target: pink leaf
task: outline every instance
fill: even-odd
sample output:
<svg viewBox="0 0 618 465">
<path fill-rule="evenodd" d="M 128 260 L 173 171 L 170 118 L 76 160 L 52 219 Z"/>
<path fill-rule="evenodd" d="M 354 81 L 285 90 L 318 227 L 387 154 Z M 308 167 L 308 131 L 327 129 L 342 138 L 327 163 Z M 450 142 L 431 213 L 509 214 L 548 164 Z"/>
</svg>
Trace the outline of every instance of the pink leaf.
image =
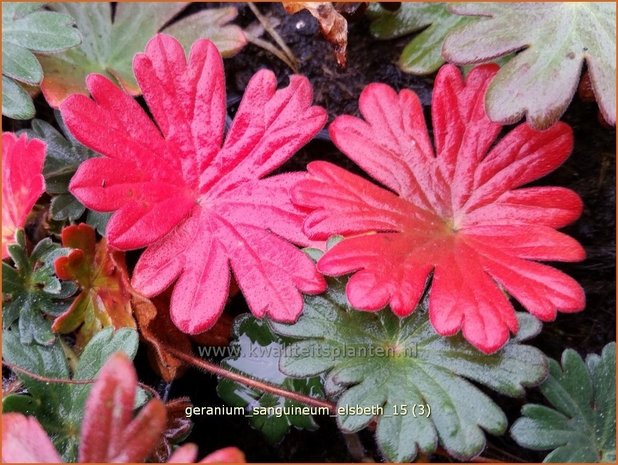
<svg viewBox="0 0 618 465">
<path fill-rule="evenodd" d="M 134 287 L 147 296 L 156 295 L 175 283 L 171 304 L 172 319 L 182 331 L 198 334 L 212 327 L 223 310 L 229 289 L 231 267 L 253 313 L 286 322 L 295 321 L 302 309 L 302 293 L 319 293 L 325 289 L 325 282 L 312 263 L 295 245 L 307 245 L 311 241 L 302 233 L 303 211 L 290 202 L 290 191 L 301 175 L 292 173 L 266 178 L 312 138 L 324 125 L 327 116 L 323 109 L 312 105 L 312 90 L 307 78 L 292 75 L 288 87 L 277 91 L 275 75 L 267 70 L 260 71 L 250 81 L 230 129 L 224 139 L 226 103 L 222 60 L 213 44 L 203 39 L 194 43 L 187 61 L 181 45 L 171 37 L 161 34 L 150 40 L 145 52 L 134 57 L 134 72 L 155 123 L 151 120 L 135 101 L 102 76 L 93 75 L 87 80 L 92 99 L 79 95 L 71 96 L 61 107 L 64 120 L 77 139 L 104 156 L 83 163 L 71 181 L 70 191 L 87 206 L 96 210 L 114 212 L 107 229 L 110 246 L 125 250 L 147 247 L 137 265 L 132 279 Z"/>
<path fill-rule="evenodd" d="M 227 447 L 211 453 L 199 462 L 202 463 L 245 463 L 245 456 L 242 451 L 235 447 Z"/>
<path fill-rule="evenodd" d="M 317 265 L 323 274 L 338 276 L 353 273 L 346 290 L 350 303 L 359 310 L 376 311 L 388 305 L 396 315 L 405 316 L 414 311 L 428 285 L 430 320 L 439 334 L 452 335 L 461 330 L 465 338 L 486 354 L 498 350 L 518 328 L 515 313 L 502 288 L 543 321 L 555 319 L 557 311 L 572 312 L 584 309 L 585 299 L 581 286 L 561 272 L 532 260 L 575 261 L 584 259 L 584 250 L 575 240 L 555 230 L 579 218 L 583 206 L 577 194 L 561 187 L 520 187 L 556 169 L 568 156 L 572 148 L 572 131 L 561 122 L 542 132 L 521 124 L 494 145 L 501 127 L 488 119 L 483 105 L 486 88 L 498 69 L 491 64 L 474 68 L 465 81 L 455 66 L 444 66 L 436 77 L 432 108 L 435 149 L 431 145 L 417 95 L 405 89 L 398 94 L 384 84 L 369 84 L 361 95 L 359 105 L 363 119 L 347 116 L 337 117 L 330 127 L 331 138 L 339 148 L 389 191 L 326 162 L 311 162 L 307 176 L 292 189 L 292 201 L 309 212 L 303 229 L 311 239 L 323 240 L 337 233 L 348 237 L 326 252 Z"/>
<path fill-rule="evenodd" d="M 46 146 L 44 142 L 37 139 L 30 139 L 24 134 L 18 137 L 12 133 L 4 132 L 2 136 L 2 259 L 9 257 L 7 246 L 15 242 L 14 235 L 16 230 L 24 227 L 28 215 L 38 199 L 45 190 L 45 183 L 42 173 L 45 156 Z"/>
<path fill-rule="evenodd" d="M 141 409 L 137 417 L 133 419 L 133 412 L 137 381 L 135 370 L 126 355 L 119 353 L 111 357 L 101 371 L 86 402 L 79 452 L 79 462 L 118 462 L 123 463 L 144 461 L 156 447 L 166 426 L 166 411 L 162 402 L 154 399 Z"/>
<path fill-rule="evenodd" d="M 4 413 L 2 416 L 2 463 L 60 463 L 62 462 L 49 437 L 35 418 L 16 413 Z"/>
</svg>

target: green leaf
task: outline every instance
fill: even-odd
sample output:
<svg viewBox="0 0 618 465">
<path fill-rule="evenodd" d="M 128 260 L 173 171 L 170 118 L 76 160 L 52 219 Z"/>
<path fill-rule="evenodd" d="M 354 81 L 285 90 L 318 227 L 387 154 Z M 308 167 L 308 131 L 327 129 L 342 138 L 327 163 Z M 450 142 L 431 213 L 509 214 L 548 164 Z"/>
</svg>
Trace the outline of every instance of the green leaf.
<svg viewBox="0 0 618 465">
<path fill-rule="evenodd" d="M 370 29 L 372 35 L 379 39 L 391 39 L 422 31 L 409 42 L 404 49 L 399 61 L 400 68 L 405 72 L 421 75 L 431 74 L 437 70 L 444 62 L 441 52 L 442 45 L 447 34 L 456 27 L 472 22 L 472 19 L 456 15 L 449 12 L 446 3 L 402 3 L 399 9 L 395 11 L 390 11 L 377 4 L 371 4 L 368 10 L 369 16 L 373 19 Z"/>
<path fill-rule="evenodd" d="M 38 85 L 43 78 L 42 67 L 33 52 L 42 53 L 58 53 L 78 45 L 81 41 L 81 35 L 73 26 L 73 21 L 72 17 L 49 11 L 41 10 L 43 3 L 25 3 L 3 2 L 2 11 L 2 49 L 3 77 L 2 114 L 10 118 L 17 119 L 30 119 L 36 114 L 31 97 L 17 82 L 34 86 Z"/>
<path fill-rule="evenodd" d="M 270 383 L 281 386 L 289 390 L 320 398 L 324 396 L 319 377 L 294 379 L 287 376 L 279 370 L 279 357 L 285 344 L 284 340 L 273 334 L 265 321 L 261 321 L 248 314 L 243 314 L 236 319 L 233 330 L 235 339 L 231 346 L 232 356 L 224 360 L 221 364 L 233 370 Z M 315 430 L 319 427 L 310 415 L 296 414 L 296 410 L 304 407 L 303 404 L 267 393 L 260 392 L 226 379 L 220 379 L 217 388 L 218 396 L 231 406 L 244 408 L 249 415 L 249 424 L 264 434 L 268 441 L 274 444 L 280 442 L 289 431 L 292 426 L 298 429 Z"/>
<path fill-rule="evenodd" d="M 326 294 L 305 297 L 305 310 L 295 325 L 271 324 L 275 332 L 282 336 L 298 339 L 295 343 L 287 346 L 280 361 L 280 369 L 289 376 L 306 377 L 326 373 L 325 387 L 327 395 L 337 399 L 337 422 L 344 431 L 353 432 L 366 427 L 377 414 L 378 420 L 376 435 L 378 444 L 388 461 L 411 461 L 419 452 L 433 453 L 438 442 L 454 457 L 465 460 L 479 454 L 485 446 L 484 431 L 501 435 L 507 428 L 507 419 L 498 406 L 471 382 L 478 383 L 508 396 L 522 396 L 524 387 L 540 383 L 547 374 L 546 360 L 541 351 L 513 340 L 497 353 L 490 355 L 480 353 L 460 336 L 445 338 L 436 334 L 429 323 L 426 308 L 420 307 L 409 317 L 400 319 L 388 310 L 374 313 L 353 311 L 347 305 L 343 281 L 333 280 Z"/>
<path fill-rule="evenodd" d="M 35 115 L 35 108 L 31 97 L 19 84 L 12 79 L 3 75 L 2 78 L 2 114 L 10 118 L 20 120 L 27 120 L 33 118 Z"/>
<path fill-rule="evenodd" d="M 77 433 L 70 423 L 65 422 L 69 417 L 71 409 L 71 386 L 60 383 L 49 383 L 34 379 L 20 372 L 15 372 L 28 391 L 28 395 L 14 395 L 9 401 L 8 405 L 11 410 L 25 414 L 34 415 L 50 435 L 54 443 L 59 450 L 63 450 L 73 447 L 71 443 L 77 444 Z M 26 345 L 21 342 L 18 332 L 7 328 L 3 331 L 2 346 L 3 360 L 26 370 L 36 375 L 48 378 L 69 379 L 69 367 L 63 350 L 57 338 L 51 346 L 43 346 L 36 344 Z"/>
<path fill-rule="evenodd" d="M 124 352 L 132 361 L 137 353 L 139 338 L 137 331 L 127 328 L 122 328 L 114 332 L 111 328 L 105 328 L 97 333 L 90 341 L 80 356 L 75 372 L 74 379 L 78 380 L 93 379 L 97 376 L 100 370 L 111 355 L 119 351 Z M 72 391 L 72 415 L 76 420 L 81 421 L 85 402 L 92 386 L 90 385 L 74 385 Z"/>
<path fill-rule="evenodd" d="M 58 338 L 51 346 L 23 345 L 15 330 L 3 330 L 3 356 L 4 360 L 37 375 L 48 378 L 75 380 L 95 379 L 106 361 L 116 352 L 122 351 L 132 360 L 136 355 L 139 339 L 137 331 L 129 329 L 121 329 L 115 332 L 110 327 L 98 333 L 85 348 L 77 364 L 74 376 L 70 376 L 69 368 L 64 351 Z M 86 399 L 92 388 L 92 384 L 67 384 L 46 382 L 34 379 L 22 373 L 16 372 L 28 390 L 28 394 L 12 395 L 3 401 L 3 407 L 8 410 L 35 416 L 50 435 L 56 447 L 66 461 L 75 460 Z M 137 406 L 143 404 L 146 398 L 140 390 Z"/>
<path fill-rule="evenodd" d="M 3 25 L 2 38 L 3 44 L 10 43 L 38 53 L 54 53 L 61 52 L 77 45 L 81 42 L 81 36 L 78 30 L 72 27 L 74 22 L 71 16 L 44 10 L 40 11 L 33 11 L 21 17 L 14 17 L 9 20 L 3 14 Z"/>
<path fill-rule="evenodd" d="M 206 38 L 212 41 L 217 47 L 223 57 L 231 57 L 240 51 L 248 42 L 243 30 L 238 26 L 229 23 L 235 19 L 238 13 L 236 7 L 225 7 L 221 8 L 206 9 L 178 21 L 163 30 L 163 32 L 172 35 L 180 41 L 188 52 L 192 44 L 197 40 L 201 38 Z"/>
<path fill-rule="evenodd" d="M 443 56 L 449 61 L 461 64 L 470 64 L 493 59 L 521 50 L 499 71 L 486 93 L 486 104 L 489 117 L 494 121 L 511 124 L 525 115 L 529 123 L 539 129 L 547 128 L 561 117 L 572 99 L 585 61 L 590 74 L 592 86 L 602 114 L 608 123 L 616 124 L 616 28 L 616 3 L 561 2 L 557 3 L 455 3 L 451 8 L 454 13 L 467 16 L 485 17 L 452 32 L 444 43 Z"/>
<path fill-rule="evenodd" d="M 96 153 L 88 149 L 73 138 L 64 125 L 60 113 L 55 111 L 56 120 L 62 132 L 57 131 L 50 123 L 36 119 L 32 121 L 32 129 L 26 131 L 30 137 L 34 137 L 43 140 L 47 145 L 45 162 L 43 172 L 45 178 L 46 190 L 52 197 L 51 204 L 52 218 L 57 221 L 75 221 L 85 212 L 85 208 L 69 191 L 69 184 L 72 177 L 82 162 L 97 155 Z"/>
<path fill-rule="evenodd" d="M 68 308 L 70 304 L 69 298 L 76 292 L 77 286 L 71 282 L 60 282 L 54 273 L 53 263 L 59 257 L 67 254 L 68 250 L 52 242 L 50 238 L 45 238 L 35 246 L 30 257 L 27 253 L 23 231 L 18 231 L 17 236 L 18 243 L 9 247 L 9 254 L 14 262 L 14 267 L 3 261 L 3 275 L 2 279 L 4 303 L 3 308 L 3 324 L 5 328 L 17 325 L 22 345 L 35 343 L 46 345 L 54 344 L 55 338 L 51 331 L 51 324 L 45 315 L 56 316 Z"/>
<path fill-rule="evenodd" d="M 102 236 L 106 236 L 106 228 L 109 221 L 113 213 L 103 212 L 99 212 L 92 210 L 88 210 L 86 221 L 86 223 L 95 228 L 98 233 Z"/>
<path fill-rule="evenodd" d="M 550 359 L 550 375 L 540 387 L 541 392 L 553 408 L 535 404 L 526 404 L 522 409 L 523 416 L 514 423 L 511 429 L 511 434 L 517 443 L 524 447 L 536 450 L 554 450 L 545 458 L 544 462 L 616 462 L 616 426 L 615 343 L 609 343 L 603 350 L 600 356 L 594 354 L 588 355 L 585 363 L 575 350 L 568 349 L 563 353 L 561 364 Z"/>
<path fill-rule="evenodd" d="M 3 74 L 18 81 L 26 83 L 30 85 L 38 85 L 42 79 L 43 75 L 41 66 L 34 54 L 27 49 L 14 44 L 8 43 L 3 43 L 2 49 L 3 53 L 3 59 L 2 66 Z"/>
<path fill-rule="evenodd" d="M 186 7 L 187 2 L 149 3 L 117 3 L 112 23 L 111 4 L 104 2 L 86 2 L 82 3 L 54 3 L 49 6 L 59 12 L 72 16 L 84 37 L 81 47 L 57 55 L 40 58 L 45 74 L 42 89 L 49 104 L 56 108 L 69 95 L 75 93 L 88 94 L 85 84 L 85 77 L 91 73 L 103 74 L 117 83 L 132 95 L 139 95 L 140 91 L 132 71 L 132 60 L 136 53 L 143 51 L 149 39 Z M 243 32 L 238 27 L 225 25 L 236 16 L 236 8 L 228 7 L 220 9 L 211 9 L 185 18 L 178 23 L 163 31 L 177 36 L 187 48 L 198 38 L 210 38 L 224 55 L 231 55 L 240 49 L 239 37 L 246 40 Z"/>
</svg>

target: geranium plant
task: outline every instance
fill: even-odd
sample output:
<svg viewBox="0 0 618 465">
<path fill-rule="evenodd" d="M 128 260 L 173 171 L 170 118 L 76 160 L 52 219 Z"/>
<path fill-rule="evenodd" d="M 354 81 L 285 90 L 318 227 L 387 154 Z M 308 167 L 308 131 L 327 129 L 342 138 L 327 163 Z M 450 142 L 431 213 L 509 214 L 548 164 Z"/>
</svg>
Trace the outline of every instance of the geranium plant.
<svg viewBox="0 0 618 465">
<path fill-rule="evenodd" d="M 416 309 L 432 272 L 429 306 L 430 319 L 437 332 L 447 337 L 462 330 L 464 337 L 483 352 L 492 353 L 499 349 L 518 328 L 515 312 L 504 289 L 536 317 L 546 322 L 555 319 L 557 311 L 574 312 L 584 309 L 584 290 L 570 276 L 534 260 L 575 261 L 584 259 L 584 250 L 575 240 L 555 230 L 577 219 L 583 207 L 578 195 L 567 189 L 551 187 L 521 187 L 556 169 L 570 155 L 573 134 L 567 125 L 559 123 L 543 133 L 523 123 L 495 144 L 501 127 L 487 118 L 483 101 L 487 87 L 499 68 L 491 65 L 478 66 L 464 79 L 456 67 L 448 65 L 440 70 L 434 86 L 432 110 L 435 147 L 431 144 L 418 97 L 408 89 L 398 93 L 384 84 L 370 84 L 360 96 L 360 109 L 364 119 L 340 115 L 328 128 L 334 144 L 388 190 L 325 161 L 309 163 L 309 174 L 292 190 L 295 204 L 310 211 L 303 230 L 311 239 L 322 240 L 338 233 L 349 237 L 331 249 L 318 261 L 318 270 L 333 277 L 355 272 L 347 285 L 347 295 L 353 307 L 374 312 L 389 305 L 394 313 L 404 318 Z"/>
<path fill-rule="evenodd" d="M 3 2 L 2 269 L 2 458 L 3 462 L 190 463 L 204 456 L 203 462 L 257 462 L 468 462 L 615 461 L 615 128 L 615 57 L 615 5 L 606 3 L 380 3 L 300 2 L 215 4 L 206 2 Z"/>
<path fill-rule="evenodd" d="M 254 314 L 260 317 L 267 315 L 278 321 L 295 321 L 302 309 L 301 292 L 318 293 L 324 290 L 325 283 L 308 258 L 289 241 L 302 245 L 309 242 L 300 229 L 304 214 L 290 202 L 289 189 L 304 175 L 295 172 L 264 178 L 288 159 L 321 129 L 327 119 L 324 110 L 311 105 L 312 95 L 310 83 L 302 76 L 292 76 L 288 87 L 277 91 L 275 76 L 267 71 L 258 72 L 248 85 L 234 121 L 224 141 L 223 135 L 226 112 L 223 68 L 220 54 L 211 42 L 202 40 L 195 43 L 187 60 L 181 44 L 172 37 L 160 34 L 150 41 L 145 52 L 134 59 L 134 72 L 156 124 L 146 114 L 139 104 L 103 76 L 91 75 L 87 81 L 93 99 L 73 94 L 60 108 L 69 129 L 80 142 L 104 156 L 83 162 L 71 182 L 70 190 L 86 207 L 101 211 L 116 211 L 106 227 L 110 246 L 124 250 L 148 247 L 137 264 L 132 279 L 133 287 L 148 296 L 156 295 L 175 282 L 170 308 L 173 322 L 186 333 L 200 333 L 212 327 L 223 310 L 230 282 L 228 267 L 232 268 L 237 282 Z"/>
<path fill-rule="evenodd" d="M 79 452 L 79 463 L 122 463 L 143 462 L 153 451 L 165 429 L 166 423 L 166 411 L 162 402 L 157 399 L 150 400 L 140 411 L 136 418 L 132 418 L 137 384 L 136 373 L 131 363 L 124 354 L 118 353 L 111 357 L 100 373 L 86 402 Z M 2 416 L 2 462 L 9 463 L 39 462 L 46 463 L 59 463 L 61 460 L 50 439 L 37 420 L 18 413 L 8 413 Z M 238 449 L 232 447 L 216 451 L 203 459 L 200 463 L 223 462 L 244 462 L 244 455 Z M 168 462 L 173 463 L 189 463 L 195 461 L 197 454 L 196 446 L 187 443 L 173 453 Z"/>
</svg>

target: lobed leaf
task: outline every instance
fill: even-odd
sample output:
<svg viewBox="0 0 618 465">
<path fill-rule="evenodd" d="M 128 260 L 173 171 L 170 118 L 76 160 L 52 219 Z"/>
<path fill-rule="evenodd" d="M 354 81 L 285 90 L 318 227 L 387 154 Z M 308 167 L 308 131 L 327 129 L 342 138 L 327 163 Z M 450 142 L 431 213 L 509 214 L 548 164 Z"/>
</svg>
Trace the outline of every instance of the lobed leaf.
<svg viewBox="0 0 618 465">
<path fill-rule="evenodd" d="M 283 351 L 285 342 L 271 331 L 265 322 L 261 322 L 249 314 L 243 314 L 234 321 L 234 335 L 235 339 L 230 347 L 231 356 L 222 361 L 222 365 L 250 376 L 288 389 L 315 397 L 324 397 L 320 379 L 315 377 L 296 379 L 287 376 L 279 370 L 279 355 Z M 312 431 L 319 428 L 311 415 L 303 415 L 277 414 L 277 409 L 285 413 L 285 409 L 300 408 L 303 404 L 267 393 L 260 392 L 226 379 L 220 379 L 217 388 L 218 396 L 233 407 L 243 407 L 249 417 L 249 425 L 262 432 L 269 442 L 275 444 L 280 442 L 287 434 L 291 427 Z M 256 408 L 267 412 L 271 409 L 272 414 L 252 413 Z"/>
<path fill-rule="evenodd" d="M 44 3 L 32 3 L 22 4 L 14 2 L 4 2 L 2 10 L 2 60 L 3 88 L 2 97 L 3 115 L 16 119 L 29 119 L 35 116 L 34 106 L 30 96 L 19 83 L 37 87 L 43 78 L 42 67 L 34 53 L 57 53 L 78 45 L 81 41 L 81 34 L 73 27 L 74 21 L 70 16 L 43 10 Z"/>
<path fill-rule="evenodd" d="M 253 313 L 259 317 L 268 316 L 283 321 L 293 321 L 302 309 L 302 293 L 320 293 L 325 283 L 309 259 L 292 244 L 305 244 L 307 239 L 300 230 L 303 213 L 290 202 L 289 191 L 301 175 L 297 172 L 265 177 L 287 160 L 319 131 L 326 119 L 325 110 L 311 105 L 312 91 L 309 82 L 300 76 L 292 76 L 286 88 L 277 91 L 275 75 L 264 70 L 257 73 L 249 83 L 235 118 L 224 140 L 226 105 L 222 59 L 213 43 L 203 40 L 195 43 L 187 60 L 182 45 L 172 37 L 159 34 L 150 41 L 144 53 L 136 56 L 134 66 L 136 76 L 156 125 L 135 101 L 102 76 L 91 76 L 88 81 L 93 100 L 78 94 L 70 97 L 61 107 L 63 117 L 72 134 L 83 144 L 103 155 L 83 163 L 71 181 L 70 191 L 89 208 L 114 213 L 107 227 L 107 236 L 111 247 L 126 250 L 148 247 L 137 262 L 132 279 L 133 288 L 147 297 L 160 294 L 174 282 L 170 308 L 172 321 L 183 333 L 198 334 L 212 327 L 222 312 L 228 294 L 231 269 Z"/>
<path fill-rule="evenodd" d="M 74 18 L 77 26 L 84 36 L 81 47 L 53 56 L 40 57 L 45 76 L 41 87 L 47 101 L 53 107 L 57 107 L 70 95 L 77 93 L 87 95 L 86 77 L 92 73 L 104 75 L 119 85 L 131 95 L 139 95 L 141 91 L 133 75 L 132 64 L 134 56 L 144 48 L 149 40 L 187 6 L 187 2 L 152 3 L 129 3 L 117 5 L 113 21 L 111 4 L 104 2 L 84 3 L 57 3 L 50 5 L 53 9 Z M 226 57 L 233 55 L 247 43 L 243 31 L 236 26 L 227 24 L 238 14 L 233 6 L 219 9 L 210 9 L 187 17 L 165 28 L 164 32 L 177 36 L 187 48 L 198 38 L 210 38 Z"/>
<path fill-rule="evenodd" d="M 555 230 L 575 220 L 583 209 L 578 195 L 568 189 L 548 187 L 522 187 L 561 166 L 572 149 L 572 130 L 562 122 L 543 132 L 522 124 L 496 142 L 501 127 L 488 119 L 482 99 L 498 68 L 495 64 L 475 67 L 464 79 L 457 68 L 449 64 L 439 71 L 434 85 L 432 109 L 434 145 L 430 141 L 419 98 L 407 88 L 398 93 L 385 84 L 369 84 L 360 95 L 359 106 L 363 119 L 345 115 L 337 117 L 328 129 L 334 144 L 387 190 L 328 162 L 310 162 L 307 176 L 292 189 L 292 201 L 307 212 L 303 230 L 312 240 L 324 240 L 333 235 L 346 236 L 317 262 L 318 271 L 330 276 L 353 274 L 345 290 L 352 306 L 363 311 L 378 311 L 387 306 L 400 318 L 412 314 L 428 287 L 430 321 L 439 334 L 447 337 L 461 331 L 467 340 L 484 353 L 495 352 L 507 342 L 510 333 L 517 333 L 518 322 L 507 294 L 518 300 L 532 315 L 543 321 L 553 321 L 558 313 L 582 311 L 585 305 L 584 291 L 570 276 L 536 261 L 580 261 L 586 255 L 580 243 Z"/>
<path fill-rule="evenodd" d="M 138 335 L 136 331 L 128 329 L 119 330 L 115 333 L 110 329 L 103 330 L 96 335 L 85 348 L 75 369 L 73 376 L 71 376 L 64 351 L 58 338 L 51 346 L 42 346 L 37 344 L 25 345 L 20 342 L 19 336 L 15 330 L 5 329 L 3 333 L 3 360 L 42 377 L 60 379 L 94 379 L 111 355 L 119 351 L 132 359 L 136 355 L 138 344 Z M 29 393 L 14 395 L 7 402 L 3 400 L 3 408 L 6 413 L 10 411 L 34 416 L 50 435 L 54 445 L 65 461 L 76 459 L 80 428 L 84 414 L 85 402 L 93 386 L 92 384 L 69 384 L 44 382 L 16 372 Z M 137 407 L 145 402 L 144 394 L 139 391 Z"/>
<path fill-rule="evenodd" d="M 584 2 L 580 3 L 535 3 L 527 4 L 505 3 L 472 3 L 451 6 L 453 13 L 477 19 L 449 35 L 443 46 L 443 55 L 448 61 L 460 64 L 476 63 L 518 52 L 500 71 L 488 89 L 486 97 L 487 113 L 492 120 L 504 124 L 513 123 L 525 115 L 528 122 L 537 129 L 546 129 L 560 118 L 573 98 L 585 62 L 589 72 L 593 90 L 604 118 L 608 123 L 614 125 L 616 120 L 616 21 L 616 5 L 612 3 Z"/>
<path fill-rule="evenodd" d="M 3 303 L 3 328 L 12 327 L 17 330 L 22 344 L 30 344 L 34 342 L 44 345 L 54 344 L 55 337 L 51 330 L 51 325 L 46 316 L 56 316 L 67 308 L 70 304 L 70 298 L 77 289 L 74 283 L 68 282 L 61 283 L 54 274 L 53 263 L 55 259 L 67 254 L 69 251 L 52 242 L 50 238 L 45 238 L 35 246 L 29 257 L 27 253 L 24 231 L 20 230 L 16 233 L 17 244 L 9 245 L 8 252 L 13 261 L 14 267 L 4 261 L 2 265 Z"/>
<path fill-rule="evenodd" d="M 512 425 L 511 434 L 515 441 L 523 447 L 535 450 L 554 450 L 546 456 L 544 462 L 614 462 L 616 458 L 616 423 L 615 419 L 616 407 L 615 342 L 605 346 L 601 355 L 592 354 L 587 357 L 585 362 L 573 349 L 563 351 L 561 364 L 550 359 L 550 375 L 539 388 L 541 392 L 553 408 L 535 404 L 526 404 L 522 409 L 522 417 Z"/>
<path fill-rule="evenodd" d="M 370 31 L 373 36 L 379 39 L 392 39 L 414 33 L 418 33 L 405 47 L 400 57 L 399 66 L 404 72 L 422 75 L 434 73 L 445 62 L 441 54 L 442 46 L 447 35 L 457 27 L 472 22 L 471 18 L 456 15 L 450 12 L 447 3 L 404 3 L 397 10 L 391 11 L 376 3 L 369 6 L 368 15 L 372 20 Z"/>
<path fill-rule="evenodd" d="M 546 377 L 547 369 L 543 354 L 534 348 L 513 340 L 493 355 L 483 355 L 459 336 L 445 338 L 433 332 L 425 306 L 403 320 L 386 311 L 374 313 L 352 311 L 346 302 L 343 281 L 331 281 L 331 286 L 324 295 L 307 297 L 303 314 L 295 325 L 271 323 L 271 327 L 278 335 L 298 340 L 286 348 L 280 361 L 280 369 L 289 376 L 307 377 L 325 373 L 325 387 L 327 395 L 337 398 L 337 423 L 344 431 L 351 432 L 363 429 L 377 416 L 376 440 L 387 461 L 405 462 L 412 460 L 420 453 L 431 454 L 439 443 L 453 456 L 466 461 L 480 453 L 485 445 L 485 433 L 502 434 L 507 428 L 507 417 L 493 401 L 472 383 L 478 383 L 507 396 L 522 396 L 525 387 L 537 384 Z"/>
</svg>

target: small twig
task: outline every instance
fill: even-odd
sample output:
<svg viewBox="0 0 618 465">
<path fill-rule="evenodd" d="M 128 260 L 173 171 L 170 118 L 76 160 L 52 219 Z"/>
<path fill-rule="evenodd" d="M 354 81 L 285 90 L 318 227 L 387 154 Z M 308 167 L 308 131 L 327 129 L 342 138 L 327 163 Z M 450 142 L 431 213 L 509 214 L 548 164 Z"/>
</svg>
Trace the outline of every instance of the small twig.
<svg viewBox="0 0 618 465">
<path fill-rule="evenodd" d="M 291 49 L 287 45 L 281 37 L 271 25 L 267 18 L 260 12 L 256 5 L 249 1 L 248 5 L 251 10 L 258 20 L 273 39 L 281 49 L 286 56 L 288 57 L 289 61 L 293 64 L 292 69 L 297 69 L 298 61 Z"/>
<path fill-rule="evenodd" d="M 284 63 L 295 73 L 299 73 L 297 66 L 289 60 L 289 58 L 281 51 L 272 44 L 266 41 L 250 35 L 247 35 L 248 41 L 261 48 L 269 52 L 274 55 L 280 60 Z"/>
<path fill-rule="evenodd" d="M 165 349 L 178 358 L 189 364 L 215 375 L 237 382 L 260 391 L 266 392 L 308 405 L 316 407 L 327 408 L 331 413 L 336 411 L 335 405 L 327 401 L 318 399 L 296 392 L 287 390 L 275 385 L 260 381 L 244 375 L 226 369 L 215 363 L 209 362 L 168 346 Z"/>
<path fill-rule="evenodd" d="M 59 378 L 52 378 L 39 375 L 16 365 L 3 361 L 2 364 L 11 370 L 22 374 L 35 380 L 46 383 L 51 383 L 75 385 L 83 385 L 95 383 L 96 379 L 79 380 Z M 150 393 L 155 398 L 160 399 L 160 397 L 156 390 L 144 383 L 138 382 L 138 386 Z"/>
</svg>

